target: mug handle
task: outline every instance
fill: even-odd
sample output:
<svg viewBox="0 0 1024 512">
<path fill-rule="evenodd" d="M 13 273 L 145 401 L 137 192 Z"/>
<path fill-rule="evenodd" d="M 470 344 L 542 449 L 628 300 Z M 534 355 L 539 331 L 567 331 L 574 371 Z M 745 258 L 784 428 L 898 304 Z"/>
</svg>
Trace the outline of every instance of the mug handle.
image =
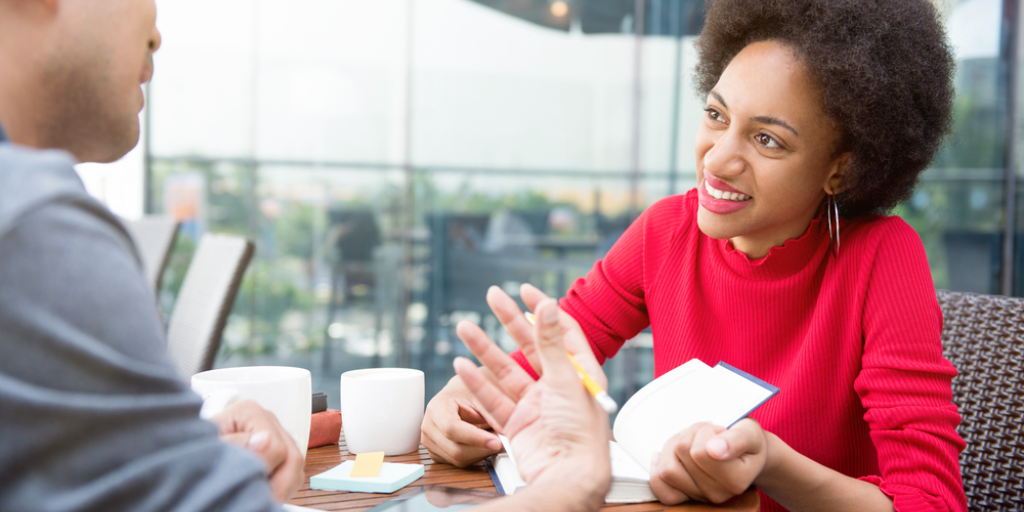
<svg viewBox="0 0 1024 512">
<path fill-rule="evenodd" d="M 239 395 L 237 391 L 229 389 L 219 389 L 203 396 L 203 404 L 199 414 L 200 418 L 207 420 L 220 413 L 228 407 L 238 401 Z"/>
</svg>

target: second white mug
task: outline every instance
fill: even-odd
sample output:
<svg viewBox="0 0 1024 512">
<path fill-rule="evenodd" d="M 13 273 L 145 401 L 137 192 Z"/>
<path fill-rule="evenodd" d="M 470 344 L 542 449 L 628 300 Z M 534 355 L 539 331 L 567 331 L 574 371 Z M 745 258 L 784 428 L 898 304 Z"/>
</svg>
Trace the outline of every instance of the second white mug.
<svg viewBox="0 0 1024 512">
<path fill-rule="evenodd" d="M 399 368 L 376 368 L 350 371 L 341 374 L 341 403 L 344 435 L 348 449 L 353 454 L 383 451 L 387 456 L 404 454 L 417 451 L 419 447 L 420 431 L 424 410 L 424 373 L 419 370 Z"/>
</svg>

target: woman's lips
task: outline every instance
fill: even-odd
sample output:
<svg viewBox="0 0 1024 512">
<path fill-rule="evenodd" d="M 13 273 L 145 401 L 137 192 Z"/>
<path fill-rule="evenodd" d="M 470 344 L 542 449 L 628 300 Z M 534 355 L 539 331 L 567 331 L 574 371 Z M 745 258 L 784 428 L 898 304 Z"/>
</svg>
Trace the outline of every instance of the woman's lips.
<svg viewBox="0 0 1024 512">
<path fill-rule="evenodd" d="M 708 190 L 708 186 L 724 192 L 741 195 L 744 195 L 720 181 L 707 175 L 698 188 L 698 199 L 700 205 L 710 212 L 722 215 L 730 214 L 744 208 L 750 204 L 752 198 L 742 200 L 716 199 Z M 724 186 L 722 188 L 717 188 L 718 183 Z"/>
<path fill-rule="evenodd" d="M 713 188 L 723 192 L 736 193 L 736 194 L 745 195 L 744 193 L 736 189 L 729 185 L 725 182 L 709 174 L 705 174 L 705 184 L 709 185 Z"/>
</svg>

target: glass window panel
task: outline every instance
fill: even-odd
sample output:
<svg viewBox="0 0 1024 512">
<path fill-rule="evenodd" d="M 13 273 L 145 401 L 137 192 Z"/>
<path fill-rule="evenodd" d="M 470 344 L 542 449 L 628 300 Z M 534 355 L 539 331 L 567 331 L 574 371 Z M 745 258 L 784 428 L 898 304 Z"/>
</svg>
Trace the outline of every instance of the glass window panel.
<svg viewBox="0 0 1024 512">
<path fill-rule="evenodd" d="M 1005 112 L 1007 91 L 1002 71 L 1006 57 L 1000 53 L 1000 31 L 992 28 L 1002 26 L 1002 4 L 997 0 L 968 0 L 943 4 L 949 38 L 957 60 L 952 134 L 922 178 L 913 198 L 896 211 L 916 229 L 924 242 L 936 286 L 940 288 L 981 293 L 1000 293 L 1003 242 L 1006 123 Z"/>
<path fill-rule="evenodd" d="M 416 3 L 413 138 L 415 163 L 422 166 L 457 166 L 513 169 L 624 170 L 630 163 L 633 38 L 631 34 L 584 35 L 575 28 L 567 32 L 530 23 L 509 14 L 462 0 L 435 0 Z"/>
<path fill-rule="evenodd" d="M 475 320 L 508 349 L 511 341 L 487 310 L 483 295 L 492 283 L 515 293 L 518 283 L 531 282 L 558 296 L 606 251 L 636 213 L 660 198 L 694 187 L 694 140 L 704 104 L 692 87 L 694 35 L 700 30 L 702 1 L 651 0 L 646 3 L 639 83 L 635 74 L 634 2 L 568 2 L 562 16 L 551 1 L 503 2 L 495 0 L 237 1 L 157 0 L 164 39 L 150 93 L 152 213 L 175 213 L 188 221 L 165 282 L 161 303 L 168 313 L 199 235 L 211 231 L 242 234 L 256 241 L 257 251 L 226 329 L 217 365 L 265 363 L 307 366 L 337 407 L 337 374 L 358 367 L 407 364 L 427 370 L 429 395 L 451 376 L 451 358 L 466 351 L 452 330 L 460 318 Z M 989 292 L 998 291 L 1001 267 L 1006 95 L 998 35 L 1002 4 L 996 0 L 968 0 L 942 3 L 959 63 L 954 133 L 911 200 L 897 211 L 922 235 L 937 287 Z M 607 366 L 614 392 L 625 394 L 651 377 L 652 351 L 632 347 Z M 636 181 L 632 181 L 634 149 L 640 150 Z"/>
<path fill-rule="evenodd" d="M 151 133 L 150 153 L 158 155 L 191 155 L 238 157 L 251 155 L 255 113 L 253 109 L 255 60 L 254 33 L 257 10 L 256 3 L 248 0 L 230 0 L 215 2 L 200 0 L 157 1 L 158 13 L 157 25 L 162 34 L 162 46 L 154 56 L 155 72 L 150 87 L 149 106 Z"/>
</svg>

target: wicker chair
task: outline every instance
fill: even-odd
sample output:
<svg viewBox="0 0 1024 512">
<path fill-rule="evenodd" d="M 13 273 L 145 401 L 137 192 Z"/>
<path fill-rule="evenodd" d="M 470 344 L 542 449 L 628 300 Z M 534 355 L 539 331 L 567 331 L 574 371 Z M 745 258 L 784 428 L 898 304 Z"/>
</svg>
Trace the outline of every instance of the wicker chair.
<svg viewBox="0 0 1024 512">
<path fill-rule="evenodd" d="M 124 224 L 128 229 L 138 249 L 143 265 L 147 280 L 155 294 L 159 294 L 162 275 L 177 237 L 179 222 L 172 217 L 158 216 L 147 216 L 137 220 L 123 220 Z"/>
<path fill-rule="evenodd" d="M 957 367 L 959 374 L 952 382 L 953 398 L 963 419 L 958 431 L 968 445 L 961 455 L 961 472 L 970 511 L 999 511 L 1024 510 L 1024 389 L 1024 303 L 1022 299 L 957 292 L 939 291 L 937 295 L 944 317 L 942 339 L 945 357 Z"/>
<path fill-rule="evenodd" d="M 233 304 L 243 275 L 253 254 L 254 248 L 252 242 L 243 238 L 225 235 L 207 234 L 202 237 L 185 276 L 171 315 L 168 328 L 168 352 L 180 375 L 188 382 L 195 373 L 211 369 L 228 315 Z"/>
</svg>

